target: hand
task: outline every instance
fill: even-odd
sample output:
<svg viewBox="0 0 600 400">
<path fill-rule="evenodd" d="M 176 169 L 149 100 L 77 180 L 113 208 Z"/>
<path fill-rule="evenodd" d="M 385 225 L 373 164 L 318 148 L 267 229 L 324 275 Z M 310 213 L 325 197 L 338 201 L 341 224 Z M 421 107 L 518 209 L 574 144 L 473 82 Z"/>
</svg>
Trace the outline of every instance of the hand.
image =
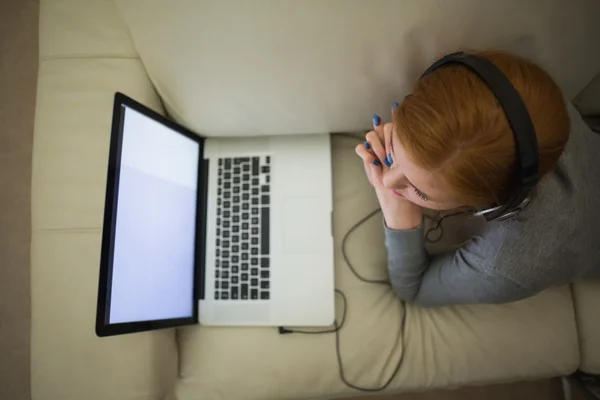
<svg viewBox="0 0 600 400">
<path fill-rule="evenodd" d="M 386 188 L 383 184 L 383 175 L 390 172 L 390 168 L 393 163 L 390 152 L 389 145 L 394 124 L 390 123 L 383 124 L 380 119 L 376 114 L 373 119 L 373 123 L 374 129 L 367 133 L 365 143 L 358 145 L 355 150 L 357 154 L 363 161 L 364 167 L 369 181 L 374 188 L 382 209 L 385 221 L 388 228 L 399 230 L 406 230 L 416 228 L 421 224 L 423 216 L 423 211 L 421 207 L 403 198 L 396 195 L 390 188 Z"/>
</svg>

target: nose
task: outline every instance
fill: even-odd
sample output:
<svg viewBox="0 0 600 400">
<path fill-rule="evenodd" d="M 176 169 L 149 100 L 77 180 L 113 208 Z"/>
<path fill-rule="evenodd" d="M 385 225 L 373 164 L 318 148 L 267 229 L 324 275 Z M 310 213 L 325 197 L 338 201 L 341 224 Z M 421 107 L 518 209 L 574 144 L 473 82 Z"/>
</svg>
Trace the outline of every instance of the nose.
<svg viewBox="0 0 600 400">
<path fill-rule="evenodd" d="M 385 172 L 382 180 L 383 186 L 389 189 L 402 189 L 406 187 L 405 179 L 401 171 L 396 168 L 392 168 Z"/>
</svg>

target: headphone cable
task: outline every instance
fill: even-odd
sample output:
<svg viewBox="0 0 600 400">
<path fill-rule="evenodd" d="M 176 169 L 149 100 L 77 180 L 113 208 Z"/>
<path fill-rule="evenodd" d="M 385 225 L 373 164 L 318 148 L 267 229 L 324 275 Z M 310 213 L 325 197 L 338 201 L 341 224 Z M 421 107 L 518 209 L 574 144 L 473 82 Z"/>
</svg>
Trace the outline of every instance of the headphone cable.
<svg viewBox="0 0 600 400">
<path fill-rule="evenodd" d="M 398 334 L 402 335 L 400 339 L 402 346 L 402 352 L 392 373 L 382 386 L 373 388 L 363 387 L 354 384 L 348 381 L 345 374 L 341 351 L 340 336 L 339 332 L 345 324 L 348 307 L 348 301 L 346 296 L 341 290 L 336 288 L 335 293 L 341 296 L 343 303 L 342 321 L 338 324 L 337 317 L 334 321 L 334 328 L 326 330 L 314 331 L 299 330 L 282 327 L 279 327 L 279 334 L 288 334 L 292 333 L 313 335 L 314 334 L 335 334 L 335 346 L 339 375 L 342 382 L 349 388 L 364 392 L 376 392 L 384 390 L 390 385 L 400 369 L 404 359 L 404 332 L 405 328 L 406 312 L 403 312 Z M 376 215 L 382 211 L 379 208 L 371 212 L 356 223 L 347 231 L 342 240 L 342 253 L 344 260 L 352 273 L 359 280 L 366 283 L 387 285 L 390 283 L 386 280 L 370 279 L 362 276 L 358 273 L 350 261 L 346 249 L 347 240 L 354 231 Z"/>
</svg>

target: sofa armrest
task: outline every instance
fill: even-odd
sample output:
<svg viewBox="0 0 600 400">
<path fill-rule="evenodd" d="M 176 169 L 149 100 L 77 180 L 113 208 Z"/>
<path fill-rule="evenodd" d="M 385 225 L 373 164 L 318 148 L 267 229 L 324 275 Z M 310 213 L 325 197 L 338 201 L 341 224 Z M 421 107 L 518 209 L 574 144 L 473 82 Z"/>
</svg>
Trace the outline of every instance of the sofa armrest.
<svg viewBox="0 0 600 400">
<path fill-rule="evenodd" d="M 32 303 L 32 398 L 41 400 L 94 399 L 102 400 L 147 399 L 163 399 L 178 375 L 178 355 L 175 329 L 101 339 L 96 337 L 94 331 L 104 199 L 114 91 L 123 91 L 157 110 L 161 110 L 160 102 L 134 49 L 127 30 L 119 18 L 112 1 L 87 2 L 63 0 L 59 1 L 42 1 L 40 19 L 40 60 L 34 138 L 32 182 L 32 230 L 31 265 Z"/>
</svg>

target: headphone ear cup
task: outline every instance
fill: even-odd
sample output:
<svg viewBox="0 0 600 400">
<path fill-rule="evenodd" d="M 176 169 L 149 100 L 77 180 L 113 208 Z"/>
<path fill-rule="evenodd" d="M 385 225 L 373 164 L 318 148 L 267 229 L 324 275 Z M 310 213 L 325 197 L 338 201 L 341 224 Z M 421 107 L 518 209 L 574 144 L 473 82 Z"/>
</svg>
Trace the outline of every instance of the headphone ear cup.
<svg viewBox="0 0 600 400">
<path fill-rule="evenodd" d="M 500 221 L 508 219 L 517 215 L 527 206 L 531 199 L 530 195 L 530 190 L 521 190 L 516 193 L 516 195 L 508 199 L 505 205 L 483 210 L 475 214 L 476 215 L 484 216 L 488 222 L 495 221 Z"/>
</svg>

